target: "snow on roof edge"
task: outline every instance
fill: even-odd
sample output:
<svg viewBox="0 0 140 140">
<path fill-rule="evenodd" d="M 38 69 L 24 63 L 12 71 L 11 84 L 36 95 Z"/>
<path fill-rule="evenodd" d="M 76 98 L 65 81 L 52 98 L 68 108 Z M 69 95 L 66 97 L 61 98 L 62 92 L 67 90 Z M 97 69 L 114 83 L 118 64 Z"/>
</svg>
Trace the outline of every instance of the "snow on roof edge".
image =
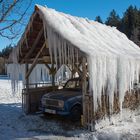
<svg viewBox="0 0 140 140">
<path fill-rule="evenodd" d="M 82 48 L 88 44 L 91 49 L 95 51 L 95 54 L 100 53 L 98 54 L 104 53 L 102 54 L 108 53 L 111 55 L 118 55 L 118 56 L 122 55 L 128 57 L 136 57 L 140 58 L 140 49 L 135 43 L 128 39 L 126 35 L 117 30 L 116 28 L 105 25 L 94 21 L 83 18 L 77 17 L 62 13 L 63 12 L 58 12 L 53 9 L 52 9 L 38 5 L 36 5 L 41 16 L 46 24 L 51 27 L 65 39 L 69 41 L 83 51 L 87 52 Z M 92 51 L 88 52 L 86 53 L 92 53 L 90 52 Z M 101 46 L 99 47 L 96 46 Z"/>
</svg>

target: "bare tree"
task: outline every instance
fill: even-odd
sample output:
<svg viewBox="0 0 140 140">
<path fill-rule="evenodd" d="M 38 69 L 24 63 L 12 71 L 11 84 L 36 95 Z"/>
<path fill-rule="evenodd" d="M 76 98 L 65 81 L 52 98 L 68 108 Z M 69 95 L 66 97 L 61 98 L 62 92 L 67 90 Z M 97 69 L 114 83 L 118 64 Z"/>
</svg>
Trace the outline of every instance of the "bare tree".
<svg viewBox="0 0 140 140">
<path fill-rule="evenodd" d="M 32 2 L 32 0 L 0 0 L 0 35 L 1 37 L 5 37 L 9 39 L 13 39 L 18 36 L 21 32 L 21 25 L 24 25 L 25 23 L 25 19 L 24 19 L 28 9 L 29 9 L 30 6 Z"/>
</svg>

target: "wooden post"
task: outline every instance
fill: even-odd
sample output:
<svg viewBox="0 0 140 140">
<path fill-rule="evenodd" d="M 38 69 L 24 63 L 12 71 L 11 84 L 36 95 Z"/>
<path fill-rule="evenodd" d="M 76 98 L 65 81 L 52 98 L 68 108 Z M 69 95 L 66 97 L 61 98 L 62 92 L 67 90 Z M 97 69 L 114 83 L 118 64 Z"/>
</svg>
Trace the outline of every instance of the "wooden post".
<svg viewBox="0 0 140 140">
<path fill-rule="evenodd" d="M 83 84 L 82 82 L 82 88 L 83 102 L 83 118 L 82 116 L 83 121 L 83 125 L 85 128 L 87 124 L 86 123 L 86 116 L 87 118 L 86 110 L 86 100 L 87 86 L 86 73 L 87 75 L 86 62 L 86 58 L 84 57 L 82 61 L 82 66 L 83 74 L 82 72 L 83 77 L 82 75 L 82 80 Z"/>
<path fill-rule="evenodd" d="M 29 90 L 29 77 L 25 77 L 26 82 L 26 86 L 25 97 L 24 97 L 26 101 L 25 102 L 25 113 L 28 114 L 30 110 L 30 103 Z M 27 63 L 25 65 L 25 73 L 27 74 L 29 67 Z"/>
<path fill-rule="evenodd" d="M 53 63 L 51 68 L 52 80 L 52 86 L 55 87 L 55 78 L 56 68 L 55 70 L 54 65 Z"/>
</svg>

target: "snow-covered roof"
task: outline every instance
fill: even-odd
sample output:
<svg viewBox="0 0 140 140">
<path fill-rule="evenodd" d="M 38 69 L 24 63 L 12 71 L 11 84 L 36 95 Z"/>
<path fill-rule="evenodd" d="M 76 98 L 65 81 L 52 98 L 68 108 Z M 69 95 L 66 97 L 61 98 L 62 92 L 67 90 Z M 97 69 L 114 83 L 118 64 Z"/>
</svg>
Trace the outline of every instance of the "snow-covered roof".
<svg viewBox="0 0 140 140">
<path fill-rule="evenodd" d="M 117 56 L 123 55 L 124 56 L 136 57 L 140 58 L 140 48 L 126 37 L 126 35 L 120 32 L 114 27 L 107 26 L 86 18 L 82 18 L 76 17 L 56 11 L 53 9 L 37 5 L 40 14 L 46 24 L 52 28 L 56 32 L 60 34 L 63 38 L 67 40 L 74 45 L 87 54 L 94 55 L 101 54 Z"/>
</svg>

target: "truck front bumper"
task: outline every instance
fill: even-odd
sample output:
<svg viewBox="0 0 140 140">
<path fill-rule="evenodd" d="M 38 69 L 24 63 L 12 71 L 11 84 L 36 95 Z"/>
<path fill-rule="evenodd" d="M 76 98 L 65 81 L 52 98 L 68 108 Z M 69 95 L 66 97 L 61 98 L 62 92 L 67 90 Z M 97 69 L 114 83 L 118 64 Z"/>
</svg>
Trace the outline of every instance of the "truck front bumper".
<svg viewBox="0 0 140 140">
<path fill-rule="evenodd" d="M 64 110 L 51 109 L 45 108 L 40 108 L 41 111 L 45 113 L 56 114 L 65 116 L 70 114 L 71 113 Z"/>
</svg>

